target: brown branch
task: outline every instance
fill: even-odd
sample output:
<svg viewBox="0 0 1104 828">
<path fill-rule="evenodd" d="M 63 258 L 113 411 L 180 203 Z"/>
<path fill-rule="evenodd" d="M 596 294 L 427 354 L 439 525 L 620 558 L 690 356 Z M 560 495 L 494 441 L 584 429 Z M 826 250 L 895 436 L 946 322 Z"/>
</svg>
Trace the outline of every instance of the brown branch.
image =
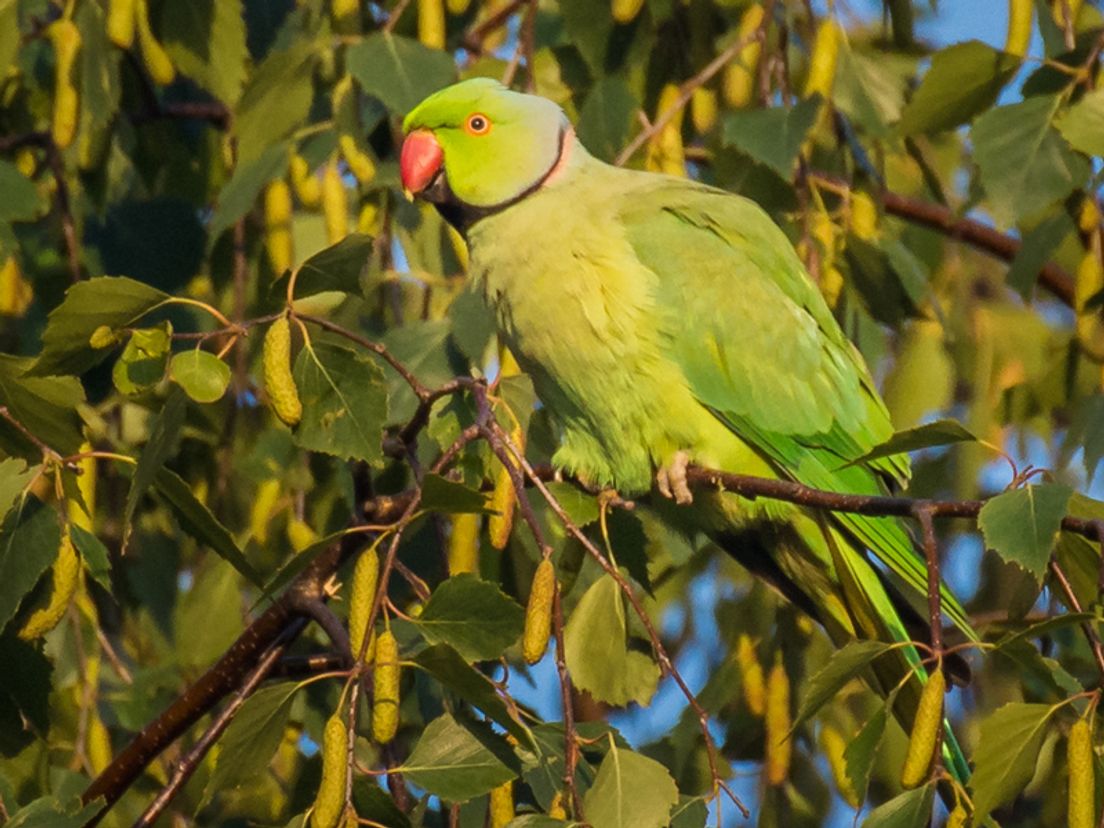
<svg viewBox="0 0 1104 828">
<path fill-rule="evenodd" d="M 64 163 L 59 149 L 52 140 L 46 143 L 46 158 L 55 182 L 55 198 L 60 220 L 71 281 L 75 283 L 82 278 L 79 249 L 75 223 L 71 207 L 69 189 L 65 176 Z"/>
<path fill-rule="evenodd" d="M 942 631 L 941 590 L 940 565 L 937 541 L 934 530 L 933 519 L 930 509 L 921 502 L 913 509 L 913 515 L 920 524 L 927 567 L 928 587 L 929 620 L 932 649 L 936 656 L 940 656 L 943 650 Z"/>
<path fill-rule="evenodd" d="M 1059 585 L 1069 608 L 1076 613 L 1082 613 L 1082 608 L 1065 573 L 1056 560 L 1052 558 L 1049 564 L 1050 571 Z M 1104 678 L 1104 647 L 1092 623 L 1084 622 L 1081 626 L 1088 641 L 1098 668 Z"/>
<path fill-rule="evenodd" d="M 181 760 L 175 762 L 170 779 L 134 824 L 135 828 L 146 828 L 154 825 L 171 801 L 191 777 L 210 749 L 222 735 L 254 690 L 267 678 L 287 647 L 298 635 L 306 625 L 306 618 L 298 618 L 287 626 L 277 642 L 268 649 L 250 673 L 232 700 L 215 718 Z"/>
<path fill-rule="evenodd" d="M 0 137 L 0 153 L 6 153 L 20 148 L 24 146 L 33 146 L 46 147 L 50 141 L 50 133 L 43 131 L 33 131 L 18 134 Z"/>
<path fill-rule="evenodd" d="M 392 32 L 412 0 L 401 0 L 389 14 L 381 28 L 381 32 L 388 33 Z"/>
<path fill-rule="evenodd" d="M 512 1 L 484 20 L 474 25 L 464 36 L 460 44 L 461 48 L 476 56 L 483 54 L 482 42 L 488 34 L 505 25 L 513 14 L 529 0 L 512 0 Z"/>
<path fill-rule="evenodd" d="M 151 761 L 240 683 L 256 666 L 264 653 L 300 622 L 292 607 L 297 596 L 307 594 L 321 595 L 323 581 L 336 569 L 340 559 L 339 548 L 335 547 L 317 558 L 293 583 L 291 587 L 245 630 L 219 660 L 127 745 L 85 791 L 81 798 L 84 804 L 103 797 L 104 807 L 85 827 L 95 825 Z"/>
<path fill-rule="evenodd" d="M 887 190 L 883 190 L 879 195 L 887 213 L 940 232 L 953 239 L 961 241 L 990 254 L 1006 262 L 1013 262 L 1022 247 L 1020 240 L 973 219 L 959 216 L 949 207 Z M 1073 304 L 1074 286 L 1072 276 L 1054 262 L 1046 262 L 1038 273 L 1038 280 L 1048 291 L 1068 305 Z M 826 182 L 835 187 L 845 188 L 849 185 L 842 179 L 820 171 L 810 171 L 810 178 Z"/>
</svg>

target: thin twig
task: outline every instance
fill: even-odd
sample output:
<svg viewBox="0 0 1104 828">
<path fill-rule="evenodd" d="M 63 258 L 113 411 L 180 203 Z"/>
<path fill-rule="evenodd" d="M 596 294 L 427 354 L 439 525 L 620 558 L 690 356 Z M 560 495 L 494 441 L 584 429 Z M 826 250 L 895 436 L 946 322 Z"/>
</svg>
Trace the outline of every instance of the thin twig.
<svg viewBox="0 0 1104 828">
<path fill-rule="evenodd" d="M 1049 564 L 1050 571 L 1058 584 L 1070 609 L 1075 613 L 1079 613 L 1083 611 L 1079 601 L 1065 573 L 1056 560 L 1052 558 Z M 1084 622 L 1081 626 L 1088 641 L 1101 676 L 1104 677 L 1104 647 L 1092 623 Z"/>
<path fill-rule="evenodd" d="M 488 34 L 507 24 L 510 18 L 527 0 L 512 0 L 512 1 L 487 18 L 473 26 L 464 36 L 460 44 L 461 48 L 477 56 L 483 53 L 482 43 Z"/>
<path fill-rule="evenodd" d="M 46 145 L 46 159 L 55 180 L 55 198 L 61 224 L 63 238 L 65 243 L 66 256 L 72 282 L 80 281 L 82 277 L 79 248 L 75 223 L 71 207 L 68 183 L 65 176 L 64 163 L 59 149 L 51 140 Z"/>
<path fill-rule="evenodd" d="M 763 21 L 755 31 L 733 42 L 719 54 L 698 73 L 680 85 L 678 97 L 672 105 L 658 115 L 651 125 L 636 135 L 615 159 L 614 164 L 621 167 L 642 147 L 653 138 L 686 106 L 695 91 L 710 80 L 738 55 L 743 48 L 754 40 L 763 40 L 770 17 L 764 13 Z"/>
<path fill-rule="evenodd" d="M 918 502 L 913 512 L 921 527 L 928 575 L 928 601 L 931 647 L 936 656 L 940 656 L 943 650 L 942 629 L 940 564 L 937 541 L 935 536 L 932 513 L 926 503 Z"/>
<path fill-rule="evenodd" d="M 307 624 L 306 620 L 300 617 L 287 627 L 277 641 L 269 648 L 246 678 L 233 698 L 215 718 L 184 756 L 175 763 L 170 779 L 134 824 L 135 828 L 143 828 L 154 825 L 172 800 L 191 777 L 208 752 L 226 730 L 249 696 L 263 682 L 289 645 Z"/>
</svg>

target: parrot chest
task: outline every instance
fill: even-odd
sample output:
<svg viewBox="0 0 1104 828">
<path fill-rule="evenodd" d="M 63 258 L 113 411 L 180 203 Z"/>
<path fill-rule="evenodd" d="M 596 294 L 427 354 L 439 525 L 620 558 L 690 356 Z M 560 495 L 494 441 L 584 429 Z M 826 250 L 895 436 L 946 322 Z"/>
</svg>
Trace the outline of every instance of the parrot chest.
<svg viewBox="0 0 1104 828">
<path fill-rule="evenodd" d="M 479 223 L 470 235 L 471 271 L 496 317 L 500 335 L 533 381 L 539 397 L 562 428 L 562 444 L 555 458 L 558 465 L 596 485 L 613 486 L 626 493 L 648 490 L 656 468 L 668 462 L 676 451 L 687 450 L 706 461 L 721 462 L 716 450 L 738 440 L 692 395 L 682 371 L 664 352 L 654 304 L 656 275 L 640 264 L 627 242 L 609 230 L 617 225 L 610 216 L 578 209 L 551 228 L 539 209 L 527 216 L 524 204 Z"/>
</svg>

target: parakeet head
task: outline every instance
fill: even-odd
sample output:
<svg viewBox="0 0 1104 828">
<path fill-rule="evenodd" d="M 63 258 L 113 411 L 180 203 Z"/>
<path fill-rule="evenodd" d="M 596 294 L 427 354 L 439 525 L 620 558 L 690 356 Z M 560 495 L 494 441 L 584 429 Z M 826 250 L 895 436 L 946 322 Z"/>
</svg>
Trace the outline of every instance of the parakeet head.
<svg viewBox="0 0 1104 828">
<path fill-rule="evenodd" d="M 511 91 L 492 79 L 476 78 L 447 87 L 424 100 L 406 118 L 402 127 L 406 136 L 401 152 L 400 165 L 403 187 L 437 204 L 444 216 L 459 227 L 510 204 L 540 186 L 559 161 L 571 126 L 560 107 L 548 99 Z"/>
</svg>

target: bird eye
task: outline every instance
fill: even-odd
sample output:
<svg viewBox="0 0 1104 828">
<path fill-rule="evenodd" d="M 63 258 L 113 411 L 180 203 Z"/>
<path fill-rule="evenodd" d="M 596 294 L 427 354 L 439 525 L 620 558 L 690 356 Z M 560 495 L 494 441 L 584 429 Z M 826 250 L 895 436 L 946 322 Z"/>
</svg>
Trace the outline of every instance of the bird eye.
<svg viewBox="0 0 1104 828">
<path fill-rule="evenodd" d="M 468 117 L 465 123 L 465 129 L 470 135 L 477 136 L 486 134 L 490 129 L 491 125 L 490 121 L 485 115 L 478 113 L 474 113 Z"/>
</svg>

